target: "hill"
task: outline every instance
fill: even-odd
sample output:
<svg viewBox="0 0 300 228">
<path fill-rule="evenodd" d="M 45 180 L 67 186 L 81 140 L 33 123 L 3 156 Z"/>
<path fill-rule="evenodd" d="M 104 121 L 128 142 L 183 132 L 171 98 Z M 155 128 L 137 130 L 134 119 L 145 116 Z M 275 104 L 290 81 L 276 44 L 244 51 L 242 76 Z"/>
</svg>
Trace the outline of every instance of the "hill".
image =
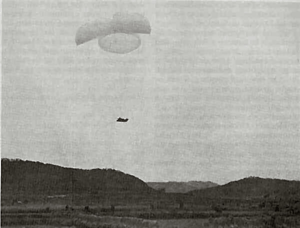
<svg viewBox="0 0 300 228">
<path fill-rule="evenodd" d="M 190 191 L 201 189 L 209 188 L 213 187 L 218 186 L 216 183 L 210 182 L 194 181 L 190 181 L 188 182 L 147 182 L 148 186 L 152 188 L 157 190 L 161 190 L 163 189 L 168 193 L 186 193 Z"/>
<path fill-rule="evenodd" d="M 98 169 L 86 170 L 60 167 L 60 166 L 38 162 L 29 161 L 25 161 L 17 159 L 1 159 L 1 195 L 20 196 L 27 196 L 31 195 L 38 196 L 70 196 L 79 195 L 77 196 L 89 195 L 95 198 L 109 198 L 109 196 L 124 196 L 126 195 L 132 198 L 138 195 L 147 195 L 152 193 L 155 191 L 147 186 L 148 185 L 141 180 L 135 177 L 113 169 Z"/>
<path fill-rule="evenodd" d="M 243 199 L 255 199 L 253 198 L 261 199 L 265 198 L 274 199 L 280 199 L 278 198 L 287 199 L 295 199 L 300 198 L 300 181 L 294 181 L 275 179 L 267 179 L 256 177 L 249 177 L 238 181 L 234 181 L 224 185 L 215 187 L 209 189 L 205 189 L 193 191 L 188 194 L 192 195 L 197 198 L 220 198 Z"/>
</svg>

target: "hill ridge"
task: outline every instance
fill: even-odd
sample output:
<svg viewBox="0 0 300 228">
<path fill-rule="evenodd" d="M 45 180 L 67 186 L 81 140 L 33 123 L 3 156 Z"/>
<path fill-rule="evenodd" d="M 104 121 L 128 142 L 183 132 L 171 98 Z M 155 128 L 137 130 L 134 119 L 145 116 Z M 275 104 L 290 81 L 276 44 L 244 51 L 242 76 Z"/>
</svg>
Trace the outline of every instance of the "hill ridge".
<svg viewBox="0 0 300 228">
<path fill-rule="evenodd" d="M 118 172 L 125 173 L 123 174 L 129 175 L 134 177 L 136 177 L 132 175 L 116 169 L 110 168 L 98 168 L 88 169 L 80 168 L 70 167 L 54 164 L 50 163 L 46 163 L 38 161 L 29 160 L 25 160 L 17 158 L 1 158 L 1 161 L 7 161 L 11 162 L 15 161 L 32 162 L 40 164 L 47 165 L 55 166 L 66 169 L 79 170 L 85 171 L 100 170 L 112 170 Z"/>
<path fill-rule="evenodd" d="M 83 169 L 64 167 L 51 164 L 46 164 L 41 162 L 16 159 L 11 159 L 1 158 L 1 195 L 3 196 L 7 195 L 11 196 L 16 195 L 21 195 L 25 196 L 34 195 L 40 196 L 61 195 L 77 195 L 82 198 L 86 195 L 98 197 L 100 201 L 106 198 L 113 197 L 123 197 L 127 196 L 131 199 L 138 195 L 148 195 L 157 191 L 150 188 L 145 182 L 134 176 L 118 170 L 110 169 Z"/>
<path fill-rule="evenodd" d="M 215 186 L 219 186 L 217 184 L 209 181 L 185 181 L 187 182 L 181 181 L 183 182 L 175 181 L 170 181 L 166 182 L 146 182 L 148 185 L 154 189 L 158 190 L 165 189 L 165 192 L 170 193 L 186 193 L 197 189 L 210 188 Z"/>
<path fill-rule="evenodd" d="M 265 198 L 300 198 L 300 181 L 294 180 L 289 180 L 273 178 L 267 178 L 255 177 L 251 176 L 242 179 L 230 182 L 226 184 L 213 187 L 209 189 L 201 189 L 192 191 L 188 193 L 197 197 L 220 198 Z"/>
</svg>

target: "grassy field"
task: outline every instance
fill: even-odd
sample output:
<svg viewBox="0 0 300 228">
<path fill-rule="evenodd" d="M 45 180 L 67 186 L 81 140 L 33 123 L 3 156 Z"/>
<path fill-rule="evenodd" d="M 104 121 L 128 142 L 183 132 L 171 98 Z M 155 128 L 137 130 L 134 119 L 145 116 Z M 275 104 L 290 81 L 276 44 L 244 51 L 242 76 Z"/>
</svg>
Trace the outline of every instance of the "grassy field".
<svg viewBox="0 0 300 228">
<path fill-rule="evenodd" d="M 169 220 L 159 220 L 159 227 L 170 228 L 200 228 L 204 227 L 209 228 L 278 228 L 285 227 L 300 228 L 300 218 L 288 218 L 278 217 L 273 220 L 273 218 L 265 216 L 266 217 L 252 217 L 254 218 L 240 217 L 236 218 L 234 217 L 230 218 L 224 217 L 205 219 L 191 219 Z"/>
<path fill-rule="evenodd" d="M 24 226 L 20 225 L 18 226 L 1 226 L 4 228 L 76 228 L 75 226 L 71 227 L 65 226 L 52 226 L 44 225 L 40 225 Z"/>
<path fill-rule="evenodd" d="M 124 207 L 118 208 L 113 216 L 110 211 L 106 212 L 100 207 L 91 207 L 87 212 L 82 205 L 66 210 L 65 205 L 27 205 L 25 206 L 8 206 L 2 207 L 1 216 L 1 227 L 22 227 L 33 228 L 37 227 L 48 228 L 62 227 L 99 228 L 200 228 L 204 227 L 209 228 L 294 228 L 300 228 L 300 216 L 294 216 L 284 213 L 267 212 L 263 213 L 260 211 L 245 211 L 241 212 L 237 211 L 228 211 L 220 213 L 209 211 L 192 212 L 187 210 L 170 211 L 166 210 L 157 210 L 154 212 L 144 207 Z M 194 218 L 187 214 L 190 213 L 194 213 Z M 182 220 L 181 217 L 187 217 Z"/>
</svg>

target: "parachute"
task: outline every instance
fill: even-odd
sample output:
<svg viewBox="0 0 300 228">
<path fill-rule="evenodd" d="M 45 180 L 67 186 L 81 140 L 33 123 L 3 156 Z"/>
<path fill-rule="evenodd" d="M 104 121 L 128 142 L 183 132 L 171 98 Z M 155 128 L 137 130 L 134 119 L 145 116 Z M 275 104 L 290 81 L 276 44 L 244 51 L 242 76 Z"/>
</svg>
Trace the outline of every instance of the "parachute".
<svg viewBox="0 0 300 228">
<path fill-rule="evenodd" d="M 116 33 L 115 34 L 111 34 L 103 37 L 99 37 L 98 39 L 98 43 L 101 48 L 106 51 L 114 53 L 125 54 L 130 52 L 136 49 L 141 45 L 141 41 L 139 36 L 136 34 Z"/>
<path fill-rule="evenodd" d="M 96 20 L 85 24 L 78 28 L 75 37 L 75 42 L 77 46 L 78 46 L 95 39 L 98 39 L 98 46 L 103 50 L 107 52 L 115 53 L 120 54 L 124 54 L 129 53 L 139 48 L 142 42 L 140 34 L 151 34 L 151 27 L 149 21 L 143 15 L 135 13 L 134 14 L 124 13 L 117 13 L 109 20 Z M 120 117 L 115 122 L 128 122 L 128 118 L 125 119 Z M 120 74 L 122 74 L 122 70 L 120 70 Z"/>
<path fill-rule="evenodd" d="M 134 33 L 149 34 L 151 33 L 151 29 L 149 21 L 143 16 L 139 14 L 135 13 L 136 14 L 120 13 L 116 13 L 113 17 L 112 23 L 111 23 L 113 28 L 116 32 L 125 33 Z"/>
<path fill-rule="evenodd" d="M 143 16 L 139 14 L 116 13 L 111 21 L 95 21 L 85 24 L 78 29 L 75 37 L 75 41 L 77 46 L 85 43 L 91 40 L 98 38 L 98 43 L 99 47 L 108 52 L 123 54 L 131 52 L 137 49 L 141 44 L 141 40 L 138 34 L 151 34 L 151 29 L 149 21 Z"/>
<path fill-rule="evenodd" d="M 75 37 L 75 41 L 77 45 L 79 45 L 87 42 L 91 40 L 95 39 L 100 36 L 104 36 L 113 33 L 112 27 L 111 26 L 109 22 L 96 21 L 92 21 L 94 22 L 87 23 L 82 26 L 78 29 Z"/>
</svg>

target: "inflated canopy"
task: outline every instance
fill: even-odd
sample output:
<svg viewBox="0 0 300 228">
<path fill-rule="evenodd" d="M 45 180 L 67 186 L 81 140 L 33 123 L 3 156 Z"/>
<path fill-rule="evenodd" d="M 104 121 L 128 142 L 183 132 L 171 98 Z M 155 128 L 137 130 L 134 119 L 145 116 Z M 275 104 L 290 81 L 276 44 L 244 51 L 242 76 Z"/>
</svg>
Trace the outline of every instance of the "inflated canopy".
<svg viewBox="0 0 300 228">
<path fill-rule="evenodd" d="M 110 24 L 110 22 L 95 21 L 88 23 L 87 23 L 82 26 L 78 29 L 75 37 L 75 41 L 77 45 L 79 45 L 87 42 L 91 40 L 95 39 L 100 36 L 103 36 L 114 33 L 113 32 L 113 30 Z"/>
<path fill-rule="evenodd" d="M 138 14 L 117 13 L 113 16 L 113 18 L 111 24 L 115 32 L 124 33 L 134 33 L 149 34 L 151 33 L 151 29 L 149 21 L 143 16 L 139 14 Z"/>
<path fill-rule="evenodd" d="M 130 52 L 136 49 L 141 45 L 141 41 L 139 36 L 136 34 L 116 33 L 115 34 L 111 34 L 103 37 L 99 37 L 98 39 L 98 43 L 101 48 L 106 51 L 114 53 L 125 54 Z"/>
<path fill-rule="evenodd" d="M 138 48 L 141 44 L 141 40 L 137 34 L 151 34 L 151 29 L 149 21 L 143 16 L 139 14 L 116 13 L 111 21 L 95 21 L 85 24 L 78 29 L 76 34 L 75 41 L 77 45 L 80 45 L 94 39 L 98 38 L 98 43 L 101 48 L 106 51 L 123 54 L 130 52 Z"/>
</svg>

